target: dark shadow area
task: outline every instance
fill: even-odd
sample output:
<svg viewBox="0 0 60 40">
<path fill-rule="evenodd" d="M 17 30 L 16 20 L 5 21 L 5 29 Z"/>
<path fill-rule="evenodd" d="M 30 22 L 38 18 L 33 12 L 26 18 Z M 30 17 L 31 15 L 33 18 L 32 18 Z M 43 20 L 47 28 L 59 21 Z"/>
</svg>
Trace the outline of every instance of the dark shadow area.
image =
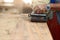
<svg viewBox="0 0 60 40">
<path fill-rule="evenodd" d="M 53 19 L 52 20 L 48 20 L 48 22 L 47 23 L 49 28 L 54 40 L 60 40 L 60 25 L 57 20 L 57 16 L 55 11 L 53 14 L 54 14 L 53 17 Z"/>
</svg>

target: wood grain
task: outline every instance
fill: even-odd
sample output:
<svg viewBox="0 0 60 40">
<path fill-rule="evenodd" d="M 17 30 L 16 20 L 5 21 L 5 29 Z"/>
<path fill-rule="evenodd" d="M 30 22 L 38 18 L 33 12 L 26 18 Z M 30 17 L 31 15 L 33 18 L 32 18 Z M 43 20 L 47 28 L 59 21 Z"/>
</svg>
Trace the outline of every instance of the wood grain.
<svg viewBox="0 0 60 40">
<path fill-rule="evenodd" d="M 50 33 L 49 28 L 48 29 L 47 23 L 42 23 L 30 22 L 29 18 L 27 14 L 0 14 L 0 40 L 53 40 L 53 39 Z"/>
</svg>

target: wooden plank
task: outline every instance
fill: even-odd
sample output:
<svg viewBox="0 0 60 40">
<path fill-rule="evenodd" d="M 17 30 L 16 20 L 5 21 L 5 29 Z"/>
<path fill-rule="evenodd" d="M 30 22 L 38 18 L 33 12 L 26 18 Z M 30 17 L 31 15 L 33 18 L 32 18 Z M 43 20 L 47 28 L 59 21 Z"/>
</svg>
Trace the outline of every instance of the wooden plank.
<svg viewBox="0 0 60 40">
<path fill-rule="evenodd" d="M 36 22 L 35 23 L 33 22 L 30 22 L 27 14 L 20 14 L 20 15 L 13 14 L 13 15 L 12 14 L 7 14 L 7 15 L 6 14 L 3 14 L 1 15 L 2 18 L 0 18 L 0 23 L 1 25 L 0 25 L 0 29 L 1 31 L 0 31 L 0 34 L 2 32 L 2 35 L 0 37 L 1 40 L 53 40 L 52 36 L 51 35 L 47 25 L 47 23 L 36 23 Z M 6 34 L 7 32 L 9 33 L 9 35 L 8 34 Z M 5 20 L 4 22 L 3 20 Z M 8 31 L 5 30 L 8 30 Z M 7 27 L 5 28 L 5 27 Z M 5 15 L 6 15 L 6 16 Z M 2 25 L 3 24 L 3 25 Z M 3 31 L 3 32 L 2 31 Z M 3 36 L 4 35 L 4 36 Z"/>
</svg>

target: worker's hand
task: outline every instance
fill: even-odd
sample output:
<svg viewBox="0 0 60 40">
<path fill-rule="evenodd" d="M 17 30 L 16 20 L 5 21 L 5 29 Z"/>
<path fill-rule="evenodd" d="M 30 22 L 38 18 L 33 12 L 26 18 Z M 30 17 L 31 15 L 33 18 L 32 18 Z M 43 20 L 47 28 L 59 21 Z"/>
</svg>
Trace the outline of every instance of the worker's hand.
<svg viewBox="0 0 60 40">
<path fill-rule="evenodd" d="M 43 5 L 39 5 L 35 6 L 33 10 L 38 12 L 42 13 L 46 12 L 46 6 L 48 5 L 45 4 Z M 40 10 L 40 11 L 39 12 L 39 10 Z"/>
<path fill-rule="evenodd" d="M 39 4 L 41 5 L 36 5 L 33 10 L 38 10 L 36 9 L 45 10 L 46 8 L 46 4 Z"/>
</svg>

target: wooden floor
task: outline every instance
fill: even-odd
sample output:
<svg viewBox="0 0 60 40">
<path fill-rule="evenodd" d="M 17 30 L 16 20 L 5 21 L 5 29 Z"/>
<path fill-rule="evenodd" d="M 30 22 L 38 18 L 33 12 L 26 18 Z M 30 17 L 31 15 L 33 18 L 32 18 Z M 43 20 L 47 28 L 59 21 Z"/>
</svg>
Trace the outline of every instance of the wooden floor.
<svg viewBox="0 0 60 40">
<path fill-rule="evenodd" d="M 30 22 L 28 17 L 27 14 L 18 14 L 20 15 L 16 14 L 0 14 L 0 40 L 53 40 L 47 25 L 47 23 L 40 23 Z"/>
</svg>

